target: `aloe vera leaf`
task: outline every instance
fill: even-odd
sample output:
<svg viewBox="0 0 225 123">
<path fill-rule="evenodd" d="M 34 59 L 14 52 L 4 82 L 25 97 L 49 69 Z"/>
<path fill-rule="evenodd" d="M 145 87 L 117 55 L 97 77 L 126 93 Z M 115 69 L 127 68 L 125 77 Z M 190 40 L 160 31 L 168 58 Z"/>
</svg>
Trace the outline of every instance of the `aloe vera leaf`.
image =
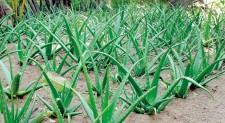
<svg viewBox="0 0 225 123">
<path fill-rule="evenodd" d="M 145 113 L 144 110 L 140 109 L 142 108 L 135 107 L 134 109 L 134 113 L 135 112 L 139 114 L 144 114 Z M 129 100 L 125 99 L 122 97 L 119 98 L 124 102 L 129 105 L 132 105 L 132 102 Z M 114 119 L 116 119 L 115 117 Z"/>
<path fill-rule="evenodd" d="M 23 117 L 28 109 L 29 106 L 32 100 L 32 98 L 35 92 L 36 88 L 36 85 L 37 87 L 39 80 L 40 82 L 41 77 L 41 75 L 36 81 L 34 87 L 29 95 L 26 100 L 25 103 L 21 109 L 20 113 L 18 114 L 17 121 L 20 121 Z"/>
<path fill-rule="evenodd" d="M 157 113 L 159 113 L 171 102 L 174 98 L 174 96 L 172 96 L 170 97 L 165 100 L 164 101 L 164 102 L 159 105 L 156 110 Z"/>
<path fill-rule="evenodd" d="M 24 54 L 22 47 L 22 42 L 20 38 L 18 38 L 18 44 L 16 44 L 16 48 L 18 48 L 16 50 L 20 51 L 16 53 L 19 55 L 17 55 L 20 63 L 21 61 L 22 63 L 24 55 L 23 52 Z"/>
<path fill-rule="evenodd" d="M 31 105 L 31 108 L 29 110 L 28 108 L 27 115 L 23 117 L 25 117 L 23 121 L 21 122 L 26 123 L 28 123 L 31 117 L 34 107 L 34 105 L 36 101 L 36 97 L 34 97 L 34 99 Z"/>
<path fill-rule="evenodd" d="M 74 94 L 75 92 L 75 96 L 76 94 L 77 96 L 81 102 L 81 103 L 83 106 L 83 107 L 89 118 L 92 122 L 94 121 L 95 117 L 92 110 L 88 105 L 84 98 L 75 90 L 71 88 L 69 89 L 71 89 Z"/>
<path fill-rule="evenodd" d="M 41 22 L 37 20 L 40 24 L 48 33 L 54 37 L 54 38 L 61 46 L 65 51 L 69 51 L 69 49 L 65 46 L 64 42 L 63 42 L 54 34 Z M 73 53 L 69 53 L 69 56 L 75 61 L 79 61 L 71 54 Z"/>
<path fill-rule="evenodd" d="M 134 102 L 133 102 L 131 106 L 129 106 L 129 107 L 122 115 L 116 122 L 118 123 L 122 123 L 125 119 L 134 109 L 140 102 L 144 100 L 146 96 L 150 94 L 150 93 L 156 89 L 156 87 L 153 87 L 151 88 L 141 96 Z"/>
<path fill-rule="evenodd" d="M 49 111 L 47 110 L 43 112 L 36 116 L 31 122 L 32 123 L 41 123 L 45 118 L 50 116 L 54 114 L 52 111 Z"/>
<path fill-rule="evenodd" d="M 163 55 L 161 60 L 155 73 L 154 72 L 154 77 L 151 84 L 151 87 L 155 87 L 156 85 L 156 89 L 152 91 L 152 92 L 149 96 L 149 101 L 152 105 L 153 104 L 157 97 L 158 93 L 158 89 L 159 79 L 162 67 L 163 67 L 163 65 L 168 53 L 169 53 L 170 49 L 168 49 Z"/>
<path fill-rule="evenodd" d="M 59 84 L 60 86 L 60 82 L 56 81 L 50 81 L 52 80 L 49 80 L 53 78 L 49 78 L 47 74 L 44 72 L 43 73 L 44 77 L 42 77 L 43 81 L 47 83 L 50 87 L 52 92 L 52 94 L 54 98 L 54 100 L 56 100 L 57 106 L 58 104 L 57 109 L 59 105 L 61 109 L 59 110 L 64 111 L 65 111 L 65 108 L 61 101 L 57 101 L 57 99 L 59 99 L 60 98 L 57 90 L 54 85 L 55 83 L 56 87 L 60 87 Z M 56 108 L 55 110 L 57 110 Z"/>
<path fill-rule="evenodd" d="M 57 103 L 62 103 L 58 101 L 57 99 L 59 99 L 59 98 L 54 98 L 54 97 L 52 97 L 50 94 L 49 96 L 53 104 L 53 107 L 54 107 L 54 112 L 57 116 L 58 117 L 58 121 L 59 123 L 64 123 L 63 119 L 62 112 L 59 111 L 64 110 L 64 109 L 62 109 L 62 108 L 64 108 L 64 107 L 57 107 L 61 105 Z M 61 108 L 61 109 L 60 108 Z"/>
<path fill-rule="evenodd" d="M 69 89 L 70 85 L 71 87 L 71 82 L 67 79 L 53 72 L 47 72 L 47 75 L 50 81 L 54 87 L 57 91 L 58 92 L 62 92 L 64 88 Z M 44 82 L 49 85 L 49 84 L 46 79 L 45 77 L 42 78 L 43 82 Z M 74 89 L 76 89 L 75 86 Z"/>
<path fill-rule="evenodd" d="M 38 97 L 44 104 L 50 111 L 54 111 L 54 109 L 48 102 L 38 95 L 37 94 Z"/>
<path fill-rule="evenodd" d="M 0 101 L 2 105 L 1 104 L 1 109 L 0 110 L 3 115 L 4 119 L 4 123 L 5 122 L 7 123 L 11 121 L 10 112 L 6 102 L 7 102 L 5 97 L 4 94 L 4 89 L 3 88 L 1 78 L 0 81 L 0 98 L 1 96 Z"/>
<path fill-rule="evenodd" d="M 102 104 L 101 106 L 103 112 L 104 110 L 104 108 L 105 110 L 109 103 L 108 100 L 109 102 L 109 88 L 110 90 L 109 85 L 110 70 L 110 69 L 111 68 L 107 67 L 104 79 L 103 78 L 102 91 L 105 90 L 104 98 L 103 96 L 103 92 L 101 93 L 102 95 Z M 110 117 L 108 112 L 107 112 L 103 114 L 102 117 L 102 121 L 103 123 L 107 123 L 109 119 L 109 117 Z"/>
<path fill-rule="evenodd" d="M 63 66 L 66 62 L 67 57 L 69 53 L 67 52 L 65 56 L 63 58 L 61 62 L 56 71 L 57 74 L 58 72 L 58 75 L 61 71 L 63 67 Z"/>
<path fill-rule="evenodd" d="M 64 113 L 66 109 L 65 108 L 65 107 L 61 98 L 57 98 L 55 99 L 58 109 L 59 107 L 59 111 L 62 113 Z"/>
<path fill-rule="evenodd" d="M 181 77 L 173 82 L 160 98 L 159 100 L 166 99 L 171 93 L 178 83 L 183 79 L 188 81 L 193 84 L 202 89 L 208 93 L 212 96 L 210 92 L 204 87 L 198 83 L 193 79 L 192 78 L 183 76 L 184 77 Z"/>
<path fill-rule="evenodd" d="M 93 92 L 92 87 L 89 76 L 87 70 L 85 63 L 85 60 L 81 52 L 80 47 L 80 46 L 76 40 L 74 43 L 74 49 L 75 47 L 78 51 L 80 59 L 83 69 L 86 80 L 86 82 L 89 94 L 90 98 L 89 96 L 91 103 L 92 107 L 95 118 L 98 117 L 97 107 L 95 103 L 94 93 Z"/>
<path fill-rule="evenodd" d="M 19 90 L 20 83 L 21 77 L 22 72 L 21 74 L 20 72 L 16 74 L 13 79 L 11 83 L 11 88 L 10 88 L 13 95 L 15 95 Z"/>
<path fill-rule="evenodd" d="M 65 17 L 64 15 L 64 23 L 65 21 L 67 31 L 65 32 L 67 32 L 69 36 L 70 42 L 72 42 L 72 45 L 75 46 L 75 44 L 76 46 L 75 41 L 73 37 L 73 34 L 71 30 L 68 22 Z M 74 49 L 73 53 L 75 53 L 78 59 L 79 62 L 79 58 L 78 49 L 74 47 Z"/>
<path fill-rule="evenodd" d="M 185 73 L 185 68 L 183 63 L 182 60 L 182 59 L 178 54 L 175 49 L 172 48 L 172 50 L 176 59 L 177 59 L 178 63 L 183 74 L 185 74 L 184 71 Z"/>
<path fill-rule="evenodd" d="M 225 59 L 225 58 L 221 58 L 223 59 L 217 60 L 212 63 L 207 67 L 200 73 L 196 76 L 194 78 L 195 81 L 199 83 L 201 83 L 202 79 L 210 72 L 212 71 L 216 64 L 220 62 L 220 61 L 224 61 Z"/>
<path fill-rule="evenodd" d="M 207 43 L 210 37 L 210 27 L 212 16 L 212 11 L 211 9 L 208 15 L 208 18 L 206 24 L 204 35 L 206 41 Z"/>
<path fill-rule="evenodd" d="M 15 53 L 20 52 L 17 50 L 13 51 L 7 53 L 0 56 L 0 60 L 9 55 Z"/>
<path fill-rule="evenodd" d="M 72 113 L 73 112 L 80 107 L 81 103 L 80 101 L 79 103 L 78 103 L 75 105 L 67 109 L 66 113 Z"/>
<path fill-rule="evenodd" d="M 225 73 L 225 70 L 224 70 L 220 72 L 215 75 L 212 76 L 208 79 L 201 82 L 200 84 L 204 86 L 205 85 L 214 79 L 217 78 Z"/>
<path fill-rule="evenodd" d="M 46 46 L 46 48 L 45 53 L 47 58 L 50 59 L 52 54 L 52 44 L 54 37 L 53 39 L 53 35 L 50 35 L 50 36 L 47 43 L 50 44 Z M 61 26 L 62 22 L 59 22 L 54 28 L 52 32 L 54 34 L 55 34 L 59 26 Z"/>
<path fill-rule="evenodd" d="M 113 61 L 111 62 L 114 62 L 123 73 L 126 74 L 128 73 L 126 69 L 116 60 L 111 56 L 105 53 L 101 52 L 94 52 L 100 54 L 101 54 L 107 57 L 111 60 Z M 135 91 L 136 91 L 138 96 L 141 96 L 143 93 L 142 89 L 141 89 L 132 76 L 129 75 L 128 79 L 129 81 L 135 89 Z M 147 104 L 149 104 L 147 100 L 145 98 L 144 102 Z"/>
<path fill-rule="evenodd" d="M 96 43 L 99 37 L 105 29 L 109 23 L 110 24 L 114 19 L 114 18 L 118 16 L 121 12 L 119 12 L 112 17 L 104 24 L 102 28 L 97 31 L 94 36 L 94 38 L 91 42 L 88 47 L 90 49 L 94 48 L 93 47 Z"/>
<path fill-rule="evenodd" d="M 8 85 L 11 85 L 12 79 L 11 80 L 11 75 L 8 70 L 4 63 L 0 60 L 0 65 L 5 76 L 7 81 Z"/>
<path fill-rule="evenodd" d="M 178 94 L 180 97 L 185 98 L 187 96 L 188 82 L 187 80 L 183 80 L 179 91 Z M 188 64 L 186 68 L 185 76 L 189 77 L 190 76 L 190 72 L 191 64 Z"/>
<path fill-rule="evenodd" d="M 117 99 L 118 101 L 121 92 L 127 80 L 128 79 L 129 79 L 130 74 L 133 69 L 139 62 L 145 58 L 145 57 L 139 60 L 131 67 L 129 71 L 124 74 L 126 74 L 119 86 L 114 94 L 114 95 L 111 100 L 111 101 L 106 108 L 102 111 L 94 121 L 94 123 L 96 123 L 100 118 L 100 117 L 106 113 L 109 115 L 107 116 L 113 116 L 114 111 L 116 107 Z M 113 120 L 113 123 L 115 119 L 111 119 L 114 117 L 109 117 L 108 120 L 109 118 L 108 122 L 112 122 L 110 121 Z M 110 55 L 109 57 L 111 57 Z M 119 63 L 118 65 L 120 65 Z"/>
<path fill-rule="evenodd" d="M 28 94 L 33 90 L 31 89 L 27 90 L 19 90 L 16 94 L 17 97 L 22 97 Z M 45 84 L 41 84 L 43 85 L 39 85 L 35 87 L 35 91 L 47 85 Z"/>
</svg>

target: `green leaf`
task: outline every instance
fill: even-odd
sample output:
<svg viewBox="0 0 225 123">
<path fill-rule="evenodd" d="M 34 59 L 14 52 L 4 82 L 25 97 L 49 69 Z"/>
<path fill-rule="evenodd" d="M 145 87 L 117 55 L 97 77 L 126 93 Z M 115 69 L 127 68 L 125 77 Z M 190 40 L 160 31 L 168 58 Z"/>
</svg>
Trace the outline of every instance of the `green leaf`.
<svg viewBox="0 0 225 123">
<path fill-rule="evenodd" d="M 95 52 L 95 53 L 104 55 L 105 56 L 109 58 L 112 62 L 116 64 L 119 69 L 125 74 L 127 74 L 128 73 L 126 69 L 116 60 L 111 56 L 105 53 L 101 52 Z M 131 84 L 134 88 L 138 96 L 141 96 L 143 93 L 142 89 L 141 89 L 137 83 L 132 76 L 129 75 L 128 79 Z M 149 104 L 147 100 L 145 98 L 144 102 L 147 104 Z"/>
<path fill-rule="evenodd" d="M 129 107 L 122 115 L 116 122 L 117 123 L 122 123 L 125 119 L 134 109 L 141 101 L 145 99 L 146 96 L 150 94 L 150 93 L 156 89 L 156 87 L 153 87 L 150 89 L 141 96 L 134 102 L 133 102 L 131 106 L 129 106 Z"/>
<path fill-rule="evenodd" d="M 170 47 L 164 54 L 162 57 L 162 58 L 159 64 L 155 73 L 154 72 L 154 77 L 151 84 L 151 88 L 154 87 L 156 87 L 155 91 L 154 89 L 153 92 L 149 95 L 150 99 L 149 97 L 149 101 L 152 105 L 154 103 L 157 97 L 158 93 L 159 78 L 160 76 L 161 70 L 166 59 L 168 52 L 169 54 L 170 49 Z"/>
<path fill-rule="evenodd" d="M 4 120 L 5 123 L 9 123 L 11 120 L 10 112 L 8 107 L 6 99 L 4 95 L 4 92 L 1 79 L 0 80 L 0 100 L 1 104 L 0 108 L 0 112 L 3 114 Z"/>
<path fill-rule="evenodd" d="M 41 77 L 41 74 L 40 76 L 36 81 L 34 87 L 27 98 L 25 102 L 25 103 L 21 109 L 20 113 L 18 114 L 17 121 L 20 121 L 24 116 L 27 111 L 30 104 L 32 100 L 32 98 L 34 94 L 39 81 L 40 81 Z"/>
<path fill-rule="evenodd" d="M 103 95 L 103 91 L 101 94 L 102 97 L 100 98 L 102 98 L 101 103 L 102 103 L 101 106 L 103 112 L 109 104 L 109 91 L 110 87 L 109 89 L 110 84 L 109 86 L 110 82 L 109 84 L 110 73 L 110 69 L 111 68 L 107 67 L 105 75 L 103 81 L 102 87 L 102 91 L 106 90 L 105 91 L 104 98 Z M 109 117 L 110 117 L 108 112 L 105 112 L 102 116 L 102 121 L 103 123 L 107 123 L 109 119 Z"/>
<path fill-rule="evenodd" d="M 179 97 L 184 98 L 187 96 L 188 85 L 190 85 L 187 83 L 190 83 L 186 80 L 182 80 L 182 83 L 179 91 L 178 94 Z M 191 67 L 191 64 L 188 64 L 186 68 L 185 76 L 188 77 L 190 76 L 190 72 L 192 71 L 190 71 Z"/>
<path fill-rule="evenodd" d="M 12 81 L 11 86 L 10 88 L 13 95 L 15 95 L 19 90 L 19 89 L 21 78 L 22 73 L 18 72 L 20 73 L 17 73 L 14 77 Z"/>
<path fill-rule="evenodd" d="M 11 75 L 4 63 L 0 60 L 0 65 L 4 74 L 7 81 L 8 85 L 11 85 L 12 79 L 11 80 Z"/>
</svg>

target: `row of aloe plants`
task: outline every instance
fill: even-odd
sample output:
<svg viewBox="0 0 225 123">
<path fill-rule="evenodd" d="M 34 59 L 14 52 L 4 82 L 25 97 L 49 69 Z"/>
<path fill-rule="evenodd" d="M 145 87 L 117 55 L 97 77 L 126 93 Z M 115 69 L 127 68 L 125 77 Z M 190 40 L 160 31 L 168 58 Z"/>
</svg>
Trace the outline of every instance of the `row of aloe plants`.
<svg viewBox="0 0 225 123">
<path fill-rule="evenodd" d="M 207 15 L 201 10 L 194 10 L 188 13 L 181 8 L 175 8 L 165 7 L 156 3 L 148 7 L 139 6 L 139 8 L 129 6 L 108 12 L 100 9 L 97 9 L 89 13 L 79 13 L 72 11 L 54 13 L 50 15 L 40 15 L 29 20 L 24 20 L 14 27 L 9 25 L 2 24 L 9 17 L 5 17 L 1 23 L 1 30 L 3 32 L 1 36 L 1 50 L 0 65 L 7 82 L 8 87 L 3 87 L 2 79 L 0 88 L 1 96 L 0 100 L 1 104 L 0 110 L 4 117 L 5 122 L 41 122 L 45 117 L 52 116 L 57 116 L 59 122 L 63 122 L 66 117 L 70 123 L 72 116 L 81 114 L 77 110 L 81 105 L 91 122 L 122 122 L 132 112 L 152 114 L 159 113 L 176 97 L 186 98 L 190 87 L 198 87 L 211 94 L 204 86 L 210 81 L 224 73 L 223 67 L 224 55 L 224 36 L 222 35 L 224 26 L 224 15 L 213 16 L 211 10 Z M 39 78 L 21 90 L 20 88 L 23 76 L 25 76 L 24 71 L 29 64 L 35 64 L 41 71 Z M 45 104 L 47 109 L 35 118 L 31 119 L 31 115 L 34 105 L 31 97 L 36 97 Z M 82 73 L 84 74 L 88 94 L 87 99 L 79 92 L 75 88 Z M 16 55 L 21 66 L 20 72 L 14 75 L 10 56 L 14 54 Z M 42 87 L 48 94 L 50 100 L 46 100 L 34 92 Z M 17 103 L 19 98 L 29 94 L 24 105 L 20 111 Z M 8 43 L 15 43 L 15 50 L 10 51 L 5 48 Z M 161 74 L 162 70 L 166 72 L 172 77 L 166 79 Z M 72 79 L 69 80 L 62 76 L 66 74 L 73 74 Z M 71 105 L 75 95 L 79 100 L 76 105 Z M 44 61 L 44 66 L 36 58 L 40 56 Z M 9 106 L 4 95 L 5 93 L 11 101 Z M 9 68 L 5 65 L 4 60 L 10 63 Z M 103 69 L 104 77 L 99 75 Z M 90 76 L 94 76 L 94 81 L 91 81 Z M 57 63 L 57 58 L 60 58 L 60 64 Z M 94 75 L 89 74 L 89 71 L 93 71 Z M 165 91 L 159 94 L 163 87 Z M 215 70 L 220 71 L 214 75 Z M 117 84 L 116 88 L 110 87 Z"/>
</svg>

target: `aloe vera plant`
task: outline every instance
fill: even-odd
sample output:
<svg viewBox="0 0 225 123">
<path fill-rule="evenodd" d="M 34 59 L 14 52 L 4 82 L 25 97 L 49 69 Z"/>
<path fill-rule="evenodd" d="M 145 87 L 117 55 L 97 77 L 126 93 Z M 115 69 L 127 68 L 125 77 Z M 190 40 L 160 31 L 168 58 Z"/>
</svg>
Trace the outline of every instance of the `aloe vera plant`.
<svg viewBox="0 0 225 123">
<path fill-rule="evenodd" d="M 6 51 L 7 47 L 6 48 L 7 42 L 6 40 L 3 40 L 5 35 L 4 34 L 5 31 L 7 31 L 6 27 L 2 26 L 5 25 L 3 23 L 7 21 L 12 15 L 10 14 L 1 19 L 0 24 L 1 29 L 0 30 L 1 33 L 0 38 L 0 54 L 2 54 Z"/>
<path fill-rule="evenodd" d="M 34 108 L 35 100 L 32 100 L 35 90 L 41 77 L 40 77 L 35 81 L 34 86 L 30 92 L 24 104 L 21 108 L 21 110 L 19 106 L 18 105 L 18 99 L 14 99 L 13 95 L 14 97 L 13 91 L 11 91 L 10 96 L 11 101 L 11 105 L 8 105 L 5 96 L 5 90 L 2 85 L 2 81 L 0 79 L 0 93 L 1 91 L 0 97 L 1 97 L 0 101 L 2 105 L 1 104 L 0 110 L 4 117 L 4 122 L 11 123 L 19 123 L 21 122 L 28 123 L 30 119 L 32 112 Z M 28 107 L 31 105 L 31 106 L 29 109 Z"/>
<path fill-rule="evenodd" d="M 14 97 L 22 97 L 30 93 L 34 87 L 31 86 L 35 83 L 33 82 L 32 82 L 26 86 L 24 88 L 20 89 L 21 79 L 23 74 L 22 70 L 14 76 L 12 74 L 7 68 L 4 63 L 0 60 L 0 65 L 7 81 L 8 86 L 4 88 L 4 93 L 8 95 L 9 97 L 13 96 Z M 37 90 L 43 87 L 45 85 L 41 84 L 43 85 L 37 85 L 39 86 L 35 87 L 35 90 Z"/>
<path fill-rule="evenodd" d="M 79 108 L 80 104 L 81 103 L 77 103 L 75 106 L 69 107 L 70 105 L 70 103 L 67 104 L 65 101 L 66 96 L 70 96 L 71 99 L 72 97 L 72 95 L 68 95 L 68 93 L 71 88 L 71 86 L 69 80 L 66 79 L 55 73 L 50 72 L 46 74 L 48 78 L 43 77 L 43 81 L 47 84 L 52 83 L 49 85 L 51 85 L 50 87 L 54 96 L 52 99 L 55 103 L 54 105 L 57 105 L 59 109 L 59 110 L 63 117 L 69 117 L 69 118 L 73 116 L 81 114 L 81 112 L 76 112 L 76 109 Z M 42 97 L 38 96 L 41 101 L 46 105 L 49 111 L 46 111 L 44 114 L 45 114 L 48 116 L 53 116 L 56 111 L 56 110 L 53 105 L 52 107 L 46 100 L 45 101 Z M 43 114 L 41 114 L 39 114 L 41 115 L 34 119 L 34 122 L 36 119 L 40 119 L 38 118 L 43 117 Z M 59 115 L 55 114 L 56 115 L 58 116 Z"/>
<path fill-rule="evenodd" d="M 187 57 L 189 61 L 189 62 L 185 69 L 185 65 L 182 61 L 182 59 L 174 49 L 173 52 L 176 60 L 178 61 L 179 67 L 181 71 L 176 71 L 177 75 L 175 76 L 179 76 L 183 75 L 187 76 L 191 78 L 197 82 L 201 85 L 203 85 L 203 86 L 210 82 L 216 75 L 217 77 L 223 74 L 220 74 L 224 72 L 223 70 L 215 75 L 211 77 L 208 78 L 210 79 L 204 79 L 211 75 L 214 70 L 215 70 L 217 65 L 222 61 L 224 61 L 224 58 L 222 57 L 214 59 L 214 61 L 210 62 L 210 59 L 207 57 L 210 57 L 210 54 L 205 52 L 204 49 L 203 44 L 200 39 L 200 38 L 197 39 L 198 43 L 197 45 L 198 49 L 194 55 L 194 58 L 192 55 L 191 51 L 189 50 L 187 54 Z M 183 97 L 183 98 L 187 97 L 187 92 L 188 88 L 192 85 L 186 80 L 184 81 L 183 81 L 181 85 L 178 94 L 177 92 L 178 97 Z M 219 52 L 218 54 L 215 55 L 219 55 Z"/>
<path fill-rule="evenodd" d="M 50 86 L 51 92 L 52 90 L 52 94 L 51 96 L 47 90 L 47 92 L 52 102 L 52 105 L 41 97 L 39 96 L 38 96 L 41 101 L 45 104 L 48 110 L 40 114 L 33 119 L 32 118 L 32 123 L 35 123 L 40 122 L 46 118 L 47 117 L 53 116 L 57 116 L 60 123 L 63 123 L 63 117 L 68 117 L 69 120 L 72 116 L 74 116 L 80 114 L 80 112 L 75 112 L 75 111 L 80 105 L 80 103 L 72 107 L 69 107 L 71 102 L 71 100 L 68 102 L 67 103 L 65 99 L 68 95 L 72 100 L 72 96 L 71 93 L 68 93 L 68 90 L 72 89 L 71 88 L 69 85 L 70 82 L 66 79 L 62 77 L 56 73 L 46 73 L 42 67 L 37 61 L 32 58 L 28 58 L 37 64 L 40 69 L 41 70 L 43 71 L 43 75 L 42 78 L 45 83 Z"/>
</svg>

